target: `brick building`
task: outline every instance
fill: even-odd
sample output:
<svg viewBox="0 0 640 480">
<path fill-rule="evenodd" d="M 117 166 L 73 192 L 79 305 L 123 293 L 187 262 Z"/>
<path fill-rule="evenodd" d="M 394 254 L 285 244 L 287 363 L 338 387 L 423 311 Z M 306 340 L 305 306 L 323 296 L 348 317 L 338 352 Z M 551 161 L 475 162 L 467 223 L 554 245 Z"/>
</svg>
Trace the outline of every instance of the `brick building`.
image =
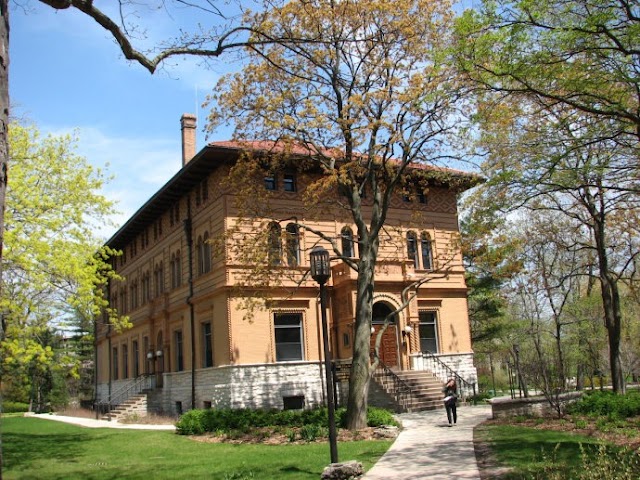
<svg viewBox="0 0 640 480">
<path fill-rule="evenodd" d="M 268 307 L 248 312 L 245 307 L 246 292 L 236 287 L 248 268 L 228 248 L 218 251 L 211 242 L 234 228 L 239 219 L 236 192 L 225 181 L 231 167 L 248 147 L 231 142 L 215 142 L 195 153 L 195 117 L 182 116 L 183 167 L 124 224 L 106 244 L 124 252 L 113 263 L 124 280 L 111 284 L 108 293 L 111 305 L 130 317 L 133 326 L 120 334 L 98 320 L 96 340 L 97 352 L 96 400 L 116 404 L 144 389 L 148 394 L 145 401 L 149 409 L 174 414 L 192 407 L 268 407 L 283 408 L 320 405 L 323 401 L 322 339 L 317 284 L 303 275 L 309 268 L 309 250 L 319 243 L 318 238 L 299 228 L 290 220 L 269 223 L 276 246 L 279 268 L 293 274 L 270 287 Z M 476 380 L 467 309 L 466 289 L 458 239 L 457 195 L 477 180 L 464 172 L 448 171 L 456 186 L 441 180 L 412 198 L 398 194 L 388 211 L 389 230 L 381 238 L 380 255 L 376 270 L 373 334 L 381 328 L 380 320 L 403 303 L 402 291 L 424 275 L 430 279 L 418 289 L 408 289 L 413 295 L 408 307 L 397 313 L 382 339 L 380 355 L 389 373 L 427 372 L 441 382 L 453 372 L 472 385 Z M 306 187 L 320 172 L 286 167 L 275 173 L 267 173 L 250 187 L 261 191 L 280 212 L 337 239 L 345 257 L 358 256 L 356 230 L 349 216 L 331 209 L 309 210 L 301 200 Z M 356 275 L 342 260 L 334 260 L 328 290 L 330 343 L 333 358 L 337 360 L 338 391 L 343 394 L 347 384 L 345 375 L 353 347 Z M 254 156 L 269 155 L 263 144 L 250 146 Z"/>
</svg>

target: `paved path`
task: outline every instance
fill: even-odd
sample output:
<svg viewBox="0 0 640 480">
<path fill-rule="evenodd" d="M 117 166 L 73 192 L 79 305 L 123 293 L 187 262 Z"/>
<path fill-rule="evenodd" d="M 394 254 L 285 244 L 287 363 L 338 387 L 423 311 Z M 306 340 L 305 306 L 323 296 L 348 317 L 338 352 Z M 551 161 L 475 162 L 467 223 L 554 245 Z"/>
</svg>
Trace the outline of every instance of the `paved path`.
<svg viewBox="0 0 640 480">
<path fill-rule="evenodd" d="M 388 480 L 398 478 L 405 480 L 418 480 L 471 479 L 478 480 L 480 476 L 477 466 L 473 444 L 473 428 L 491 416 L 491 408 L 487 405 L 480 406 L 458 406 L 458 424 L 449 428 L 444 409 L 399 415 L 403 425 L 403 429 L 393 445 L 369 471 L 363 476 L 361 480 Z"/>
<path fill-rule="evenodd" d="M 458 424 L 449 428 L 444 409 L 399 415 L 403 425 L 403 429 L 391 447 L 369 471 L 363 476 L 361 480 L 389 480 L 399 478 L 406 480 L 440 480 L 451 479 L 480 480 L 480 475 L 477 466 L 473 444 L 473 428 L 491 416 L 491 407 L 487 405 L 480 406 L 458 406 Z M 71 423 L 92 428 L 112 428 L 162 430 L 175 430 L 173 425 L 122 424 L 117 422 L 84 418 L 44 414 L 33 415 L 40 418 Z"/>
<path fill-rule="evenodd" d="M 91 428 L 109 428 L 132 429 L 155 430 L 175 430 L 175 426 L 170 424 L 125 424 L 115 421 L 99 420 L 87 418 L 45 414 L 34 414 L 33 417 L 56 421 L 64 422 Z"/>
</svg>

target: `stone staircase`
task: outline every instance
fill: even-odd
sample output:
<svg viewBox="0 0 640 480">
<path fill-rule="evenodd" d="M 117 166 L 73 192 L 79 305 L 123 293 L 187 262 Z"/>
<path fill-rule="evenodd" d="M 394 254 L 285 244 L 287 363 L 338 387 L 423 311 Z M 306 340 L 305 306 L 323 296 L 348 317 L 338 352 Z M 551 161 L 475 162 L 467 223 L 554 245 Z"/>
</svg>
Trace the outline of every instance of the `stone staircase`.
<svg viewBox="0 0 640 480">
<path fill-rule="evenodd" d="M 146 416 L 148 412 L 147 405 L 147 392 L 142 392 L 144 393 L 137 394 L 130 397 L 125 401 L 101 417 L 104 420 L 117 421 L 124 417 L 136 415 L 141 417 Z"/>
<path fill-rule="evenodd" d="M 441 381 L 434 376 L 431 372 L 425 371 L 393 371 L 394 376 L 377 371 L 373 378 L 377 385 L 381 387 L 390 399 L 395 399 L 396 411 L 413 412 L 443 408 L 443 385 Z"/>
</svg>

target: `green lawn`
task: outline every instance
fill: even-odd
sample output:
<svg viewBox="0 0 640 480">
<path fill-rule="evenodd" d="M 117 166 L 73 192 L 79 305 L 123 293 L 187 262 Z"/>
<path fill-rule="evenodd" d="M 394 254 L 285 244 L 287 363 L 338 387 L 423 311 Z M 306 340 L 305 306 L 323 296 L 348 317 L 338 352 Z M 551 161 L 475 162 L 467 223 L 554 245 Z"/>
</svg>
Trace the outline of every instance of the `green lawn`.
<svg viewBox="0 0 640 480">
<path fill-rule="evenodd" d="M 620 480 L 627 479 L 632 480 L 640 478 L 640 465 L 638 453 L 625 453 L 619 448 L 606 445 L 594 438 L 570 433 L 515 425 L 490 425 L 481 427 L 476 433 L 489 442 L 496 461 L 499 466 L 510 468 L 510 472 L 499 478 L 506 480 L 524 479 L 565 480 L 606 480 L 613 479 Z"/>
<path fill-rule="evenodd" d="M 267 479 L 317 480 L 324 467 L 330 463 L 328 443 L 316 443 L 301 445 L 240 445 L 201 443 L 168 431 L 154 431 L 111 429 L 90 429 L 48 420 L 31 418 L 6 418 L 2 418 L 3 476 L 4 480 L 19 479 L 143 479 L 147 480 L 188 478 L 193 479 L 219 479 L 224 480 Z M 340 460 L 359 459 L 367 470 L 391 445 L 391 441 L 360 441 L 339 443 Z"/>
</svg>

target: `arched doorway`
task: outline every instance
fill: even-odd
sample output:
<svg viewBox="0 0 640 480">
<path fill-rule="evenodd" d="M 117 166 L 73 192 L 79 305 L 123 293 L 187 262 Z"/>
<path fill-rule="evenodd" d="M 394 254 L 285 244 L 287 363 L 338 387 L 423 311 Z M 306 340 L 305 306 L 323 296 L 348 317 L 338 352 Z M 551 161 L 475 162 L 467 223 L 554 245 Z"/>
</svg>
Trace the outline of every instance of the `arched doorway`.
<svg viewBox="0 0 640 480">
<path fill-rule="evenodd" d="M 389 367 L 399 367 L 399 358 L 397 334 L 397 315 L 394 315 L 391 319 L 388 326 L 383 335 L 380 346 L 379 353 L 381 361 Z M 389 305 L 383 302 L 377 302 L 373 304 L 372 315 L 372 324 L 373 330 L 370 347 L 373 354 L 378 333 L 383 326 L 385 318 L 394 310 Z"/>
</svg>

